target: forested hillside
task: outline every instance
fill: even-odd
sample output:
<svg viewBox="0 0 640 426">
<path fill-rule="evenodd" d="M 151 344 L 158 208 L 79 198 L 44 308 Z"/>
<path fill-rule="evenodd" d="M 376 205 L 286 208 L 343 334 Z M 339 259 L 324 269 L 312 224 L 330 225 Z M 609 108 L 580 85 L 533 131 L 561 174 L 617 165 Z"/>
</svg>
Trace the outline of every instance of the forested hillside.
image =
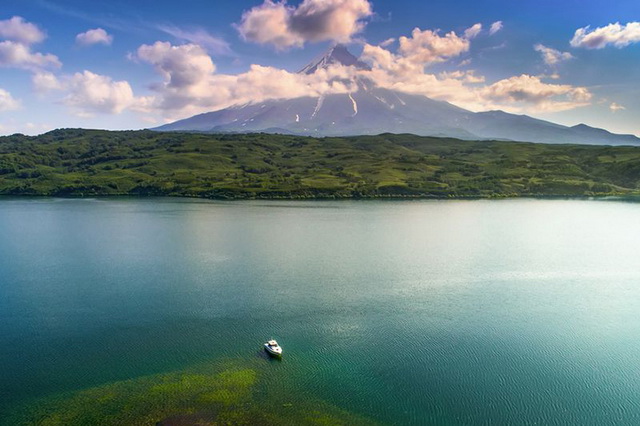
<svg viewBox="0 0 640 426">
<path fill-rule="evenodd" d="M 15 135 L 0 138 L 0 194 L 75 196 L 114 195 L 159 195 L 219 198 L 296 198 L 423 197 L 431 198 L 462 197 L 626 195 L 640 194 L 640 148 L 574 145 L 554 145 L 495 141 L 464 141 L 455 139 L 386 134 L 372 136 L 320 138 L 265 134 L 220 134 L 164 133 L 149 131 L 126 131 L 120 132 L 74 129 L 62 129 L 34 137 Z"/>
</svg>

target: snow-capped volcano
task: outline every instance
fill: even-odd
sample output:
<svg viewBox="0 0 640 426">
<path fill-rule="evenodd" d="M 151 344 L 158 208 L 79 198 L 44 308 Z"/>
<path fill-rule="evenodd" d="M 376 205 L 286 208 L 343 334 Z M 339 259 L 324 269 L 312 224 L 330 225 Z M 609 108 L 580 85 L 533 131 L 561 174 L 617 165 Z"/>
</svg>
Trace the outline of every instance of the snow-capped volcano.
<svg viewBox="0 0 640 426">
<path fill-rule="evenodd" d="M 446 102 L 378 87 L 368 79 L 358 76 L 351 86 L 355 88 L 352 92 L 265 101 L 227 108 L 203 114 L 158 127 L 156 131 L 249 132 L 286 133 L 317 136 L 340 136 L 388 133 L 410 133 L 426 136 L 442 136 L 466 139 L 501 139 L 553 143 L 614 144 L 640 144 L 640 139 L 632 135 L 617 135 L 604 130 L 582 125 L 568 127 L 522 115 L 515 115 L 499 111 L 474 113 Z M 300 74 L 311 74 L 335 64 L 369 71 L 369 66 L 350 53 L 344 45 L 338 44 L 300 70 Z"/>
</svg>

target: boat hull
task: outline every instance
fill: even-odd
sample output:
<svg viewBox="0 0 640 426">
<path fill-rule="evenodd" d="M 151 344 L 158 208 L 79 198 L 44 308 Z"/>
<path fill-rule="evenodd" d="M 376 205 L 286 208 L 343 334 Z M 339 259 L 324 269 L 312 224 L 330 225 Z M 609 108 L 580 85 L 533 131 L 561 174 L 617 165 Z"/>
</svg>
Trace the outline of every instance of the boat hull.
<svg viewBox="0 0 640 426">
<path fill-rule="evenodd" d="M 265 347 L 265 351 L 270 355 L 274 357 L 281 357 L 282 355 L 282 350 L 279 348 L 277 348 L 281 350 L 277 351 L 279 350 L 273 348 L 267 344 L 265 344 L 264 347 Z"/>
</svg>

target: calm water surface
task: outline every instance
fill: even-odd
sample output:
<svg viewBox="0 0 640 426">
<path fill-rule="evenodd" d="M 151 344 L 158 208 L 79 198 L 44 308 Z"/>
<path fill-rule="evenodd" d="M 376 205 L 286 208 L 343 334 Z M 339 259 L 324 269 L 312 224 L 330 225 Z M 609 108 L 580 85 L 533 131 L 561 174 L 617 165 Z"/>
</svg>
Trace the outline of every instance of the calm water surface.
<svg viewBox="0 0 640 426">
<path fill-rule="evenodd" d="M 300 398 L 312 396 L 387 424 L 639 424 L 640 414 L 640 204 L 609 201 L 553 201 L 537 200 L 385 202 L 215 202 L 171 199 L 115 200 L 4 199 L 0 201 L 0 418 L 14 407 L 50 395 L 182 368 L 216 358 L 257 356 L 262 341 L 275 336 L 285 348 L 285 361 L 274 366 L 274 382 L 296 387 Z"/>
</svg>

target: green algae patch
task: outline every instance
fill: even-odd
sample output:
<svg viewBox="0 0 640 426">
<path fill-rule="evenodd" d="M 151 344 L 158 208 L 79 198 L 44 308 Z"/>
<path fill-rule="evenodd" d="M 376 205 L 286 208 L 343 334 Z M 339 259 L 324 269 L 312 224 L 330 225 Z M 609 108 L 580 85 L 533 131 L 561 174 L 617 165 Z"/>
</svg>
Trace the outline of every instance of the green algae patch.
<svg viewBox="0 0 640 426">
<path fill-rule="evenodd" d="M 300 399 L 300 390 L 289 389 L 273 394 L 263 391 L 269 387 L 268 379 L 261 379 L 263 375 L 272 376 L 265 368 L 269 367 L 255 362 L 244 365 L 233 361 L 200 366 L 182 371 L 160 374 L 111 383 L 91 388 L 41 399 L 17 411 L 9 420 L 12 425 L 66 426 L 71 425 L 148 425 L 161 426 L 184 425 L 278 425 L 285 424 L 308 425 L 343 425 L 374 424 L 371 420 L 346 411 L 311 396 Z M 286 402 L 297 396 L 295 404 Z"/>
<path fill-rule="evenodd" d="M 45 426 L 98 424 L 103 425 L 154 425 L 166 418 L 178 415 L 190 415 L 202 412 L 206 414 L 202 416 L 211 419 L 236 417 L 234 411 L 244 412 L 242 405 L 251 402 L 252 389 L 257 379 L 257 373 L 254 369 L 242 368 L 209 373 L 179 372 L 150 376 L 108 384 L 52 398 L 42 401 L 15 420 L 17 424 L 36 424 Z"/>
<path fill-rule="evenodd" d="M 254 370 L 248 369 L 234 371 L 225 371 L 217 375 L 216 379 L 223 387 L 212 392 L 205 393 L 200 396 L 200 401 L 204 403 L 220 403 L 224 405 L 236 405 L 241 403 L 249 398 L 251 390 L 257 379 L 257 374 Z"/>
</svg>

